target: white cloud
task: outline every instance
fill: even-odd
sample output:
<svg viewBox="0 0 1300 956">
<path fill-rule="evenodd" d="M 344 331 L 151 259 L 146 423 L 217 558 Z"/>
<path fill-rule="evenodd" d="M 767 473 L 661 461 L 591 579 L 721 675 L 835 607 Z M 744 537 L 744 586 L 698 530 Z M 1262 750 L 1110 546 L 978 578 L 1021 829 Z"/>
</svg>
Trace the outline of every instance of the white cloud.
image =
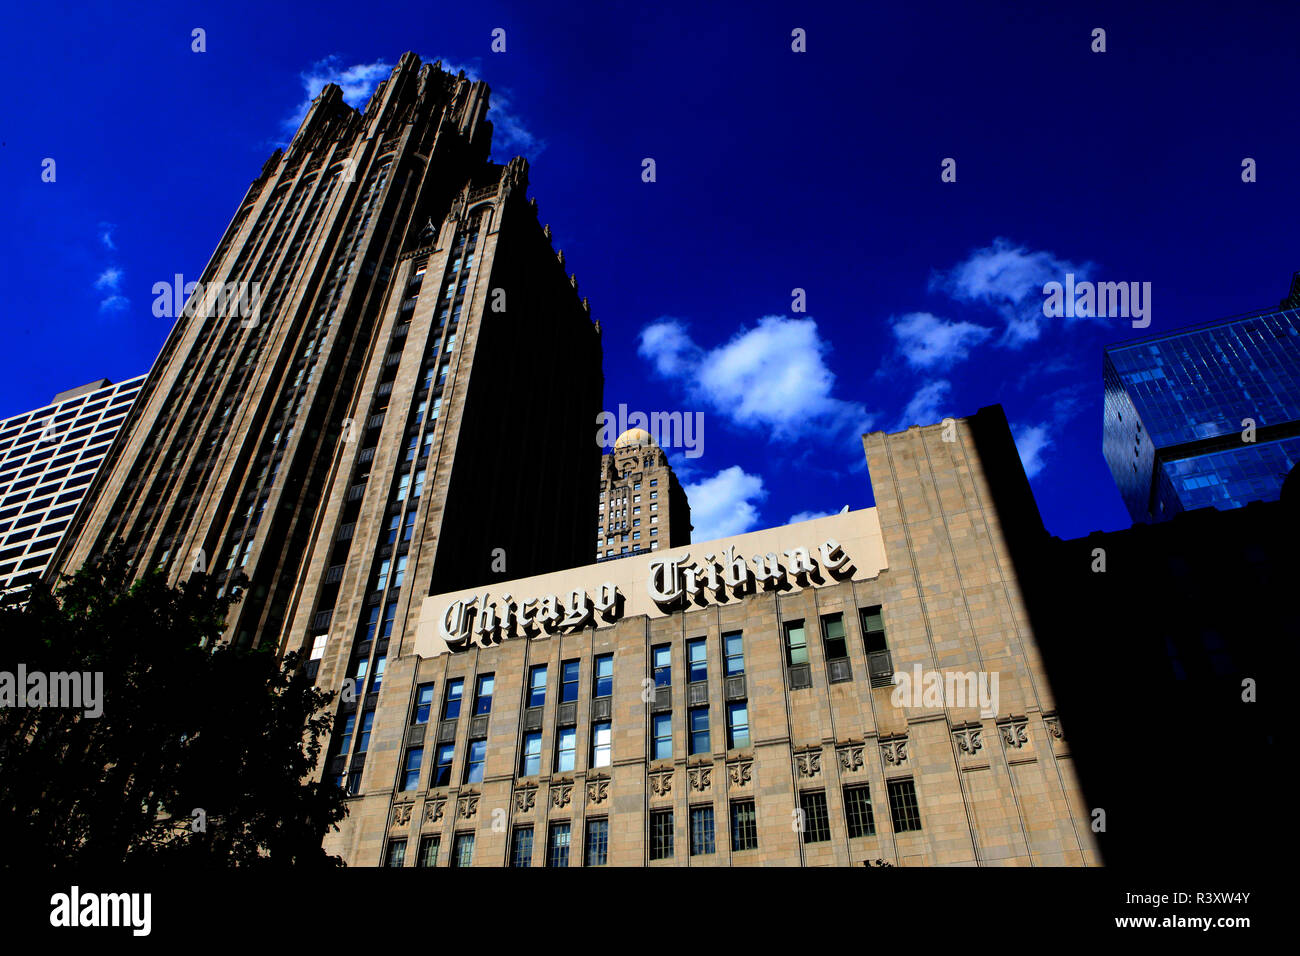
<svg viewBox="0 0 1300 956">
<path fill-rule="evenodd" d="M 699 364 L 703 353 L 692 341 L 683 323 L 675 319 L 663 318 L 643 328 L 639 337 L 638 353 L 653 360 L 657 372 L 662 376 L 671 378 L 686 374 Z"/>
<path fill-rule="evenodd" d="M 293 114 L 282 121 L 282 127 L 287 140 L 294 135 L 305 117 L 315 97 L 330 83 L 340 85 L 344 101 L 354 108 L 362 109 L 379 83 L 390 75 L 394 65 L 384 61 L 344 66 L 340 55 L 331 55 L 317 62 L 299 75 L 306 95 Z"/>
<path fill-rule="evenodd" d="M 930 285 L 945 289 L 953 298 L 962 301 L 983 303 L 996 309 L 1006 321 L 1006 327 L 999 344 L 1018 349 L 1041 335 L 1043 320 L 1043 285 L 1050 281 L 1064 281 L 1065 273 L 1072 272 L 1080 280 L 1091 274 L 1091 263 L 1076 264 L 1045 251 L 1031 251 L 1004 238 L 995 238 L 991 246 L 976 251 L 945 275 L 935 277 Z"/>
<path fill-rule="evenodd" d="M 992 336 L 993 330 L 970 322 L 956 322 L 940 318 L 928 312 L 913 312 L 892 321 L 892 330 L 899 343 L 899 349 L 913 368 L 946 368 L 966 358 L 972 348 Z"/>
<path fill-rule="evenodd" d="M 811 318 L 794 319 L 773 315 L 762 317 L 754 329 L 741 328 L 727 343 L 708 351 L 697 346 L 679 320 L 664 318 L 641 330 L 638 354 L 652 361 L 660 375 L 680 381 L 694 400 L 702 401 L 740 426 L 768 430 L 774 439 L 787 441 L 815 433 L 830 435 L 853 427 L 859 434 L 870 427 L 872 418 L 863 405 L 832 397 L 835 377 L 823 359 L 830 346 L 819 337 L 816 324 Z"/>
<path fill-rule="evenodd" d="M 123 275 L 122 270 L 111 266 L 102 271 L 93 284 L 96 290 L 109 292 L 111 294 L 100 301 L 99 308 L 100 313 L 122 311 L 129 307 L 129 299 L 119 294 Z"/>
<path fill-rule="evenodd" d="M 951 388 L 951 382 L 939 379 L 926 382 L 915 394 L 904 410 L 893 430 L 900 431 L 914 425 L 928 426 L 940 422 L 945 416 L 941 410 L 943 401 Z"/>
<path fill-rule="evenodd" d="M 114 267 L 109 267 L 97 278 L 94 285 L 96 289 L 103 290 L 107 290 L 115 292 L 119 291 L 121 279 L 123 274 L 121 270 Z"/>
<path fill-rule="evenodd" d="M 112 235 L 112 230 L 116 228 L 115 224 L 107 223 L 99 223 L 99 239 L 102 245 L 107 249 L 115 252 L 116 248 Z"/>
<path fill-rule="evenodd" d="M 1042 456 L 1044 451 L 1053 444 L 1049 434 L 1049 426 L 1044 423 L 1033 426 L 1013 426 L 1012 430 L 1016 445 L 1027 477 L 1032 478 L 1041 472 L 1046 465 Z"/>
<path fill-rule="evenodd" d="M 793 524 L 825 517 L 835 514 L 835 512 L 807 511 L 803 511 L 793 515 L 787 520 L 786 524 Z"/>
<path fill-rule="evenodd" d="M 767 494 L 761 477 L 744 472 L 740 466 L 732 466 L 712 476 L 685 487 L 691 510 L 691 518 L 694 529 L 691 536 L 693 541 L 702 542 L 744 533 L 754 528 L 761 519 L 755 503 L 764 499 Z"/>
</svg>

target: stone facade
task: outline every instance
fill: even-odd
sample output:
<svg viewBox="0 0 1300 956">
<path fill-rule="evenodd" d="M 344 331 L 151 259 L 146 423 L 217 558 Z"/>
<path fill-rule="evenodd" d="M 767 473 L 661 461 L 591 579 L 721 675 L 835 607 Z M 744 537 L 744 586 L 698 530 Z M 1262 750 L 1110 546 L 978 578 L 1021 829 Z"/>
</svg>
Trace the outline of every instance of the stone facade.
<svg viewBox="0 0 1300 956">
<path fill-rule="evenodd" d="M 876 507 L 690 547 L 690 568 L 738 558 L 750 565 L 745 584 L 664 602 L 677 549 L 492 586 L 499 599 L 578 591 L 598 595 L 590 621 L 575 630 L 539 625 L 518 633 L 455 631 L 455 602 L 486 608 L 493 597 L 465 591 L 426 598 L 415 642 L 408 635 L 386 676 L 369 744 L 369 761 L 345 822 L 326 844 L 354 865 L 427 864 L 437 840 L 436 866 L 448 865 L 472 833 L 471 865 L 508 865 L 518 832 L 532 827 L 527 859 L 545 866 L 568 824 L 568 866 L 595 863 L 586 843 L 593 826 L 606 828 L 608 865 L 1097 865 L 1099 859 L 1071 758 L 1065 719 L 1057 711 L 1024 605 L 994 484 L 1007 469 L 1024 481 L 1017 459 L 984 465 L 978 432 L 1005 433 L 1005 440 L 982 446 L 1015 455 L 999 409 L 953 422 L 864 438 Z M 998 675 L 996 707 L 984 709 L 974 698 L 896 700 L 891 675 L 924 671 Z M 712 852 L 692 853 L 692 811 L 712 809 Z M 449 682 L 463 680 L 461 713 L 442 721 Z M 672 811 L 673 852 L 656 854 L 654 833 Z M 475 687 L 491 674 L 491 710 L 476 716 Z M 544 701 L 533 710 L 533 668 L 546 666 Z M 704 640 L 703 680 L 688 658 L 693 641 Z M 446 782 L 436 780 L 439 744 L 451 747 Z M 602 687 L 595 666 L 612 654 L 612 679 Z M 781 562 L 780 575 L 764 583 L 766 552 Z M 577 661 L 577 684 L 565 695 L 564 664 Z M 800 546 L 811 554 L 812 573 L 797 574 Z M 806 652 L 793 651 L 796 622 L 803 622 Z M 428 718 L 419 724 L 420 688 L 428 688 Z M 608 721 L 608 761 L 597 754 Z M 730 708 L 743 703 L 745 735 Z M 656 652 L 667 647 L 667 681 Z M 752 841 L 741 829 L 752 807 Z M 471 751 L 482 758 L 481 773 L 470 767 Z M 656 750 L 669 727 L 670 751 Z M 735 634 L 744 659 L 737 670 Z"/>
</svg>

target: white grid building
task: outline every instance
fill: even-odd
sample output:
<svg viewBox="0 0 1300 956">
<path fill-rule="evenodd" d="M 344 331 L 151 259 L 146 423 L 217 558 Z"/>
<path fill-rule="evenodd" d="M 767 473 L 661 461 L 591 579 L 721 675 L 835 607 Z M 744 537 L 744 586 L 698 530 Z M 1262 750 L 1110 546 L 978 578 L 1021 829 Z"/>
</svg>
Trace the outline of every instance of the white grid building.
<svg viewBox="0 0 1300 956">
<path fill-rule="evenodd" d="M 142 375 L 114 385 L 106 378 L 57 394 L 49 405 L 0 421 L 0 590 L 10 589 L 20 577 L 43 572 L 127 414 L 146 376 Z"/>
</svg>

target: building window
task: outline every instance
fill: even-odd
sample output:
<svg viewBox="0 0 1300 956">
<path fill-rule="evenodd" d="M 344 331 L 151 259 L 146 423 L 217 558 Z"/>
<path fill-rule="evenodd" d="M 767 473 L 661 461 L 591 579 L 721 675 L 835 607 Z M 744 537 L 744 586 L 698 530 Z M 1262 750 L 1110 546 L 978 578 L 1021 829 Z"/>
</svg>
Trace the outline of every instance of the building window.
<svg viewBox="0 0 1300 956">
<path fill-rule="evenodd" d="M 389 559 L 383 559 L 377 576 L 375 588 L 378 590 L 386 589 L 391 563 Z"/>
<path fill-rule="evenodd" d="M 569 822 L 559 822 L 550 824 L 548 846 L 548 867 L 567 867 L 569 863 L 570 835 L 571 828 Z"/>
<path fill-rule="evenodd" d="M 586 827 L 586 843 L 585 866 L 603 866 L 607 864 L 608 844 L 608 820 L 604 818 L 588 820 Z"/>
<path fill-rule="evenodd" d="M 380 611 L 379 605 L 375 605 L 370 608 L 368 617 L 365 640 L 369 641 L 374 637 L 377 630 Z"/>
<path fill-rule="evenodd" d="M 541 732 L 528 732 L 524 737 L 520 772 L 521 776 L 534 776 L 540 774 L 541 738 Z"/>
<path fill-rule="evenodd" d="M 560 728 L 558 735 L 555 772 L 573 771 L 575 767 L 576 751 L 576 728 Z"/>
<path fill-rule="evenodd" d="M 532 866 L 533 839 L 533 827 L 516 827 L 513 832 L 510 863 L 511 867 L 528 868 Z"/>
<path fill-rule="evenodd" d="M 687 641 L 688 677 L 689 682 L 695 683 L 707 680 L 707 667 L 706 642 L 704 638 Z"/>
<path fill-rule="evenodd" d="M 576 701 L 578 696 L 579 666 L 579 661 L 574 660 L 562 662 L 562 686 L 561 703 Z"/>
<path fill-rule="evenodd" d="M 755 804 L 753 800 L 741 800 L 732 802 L 730 807 L 731 827 L 731 845 L 733 851 L 742 851 L 756 849 L 758 845 L 757 837 Z"/>
<path fill-rule="evenodd" d="M 487 674 L 477 677 L 477 683 L 474 714 L 479 717 L 490 713 L 494 688 L 494 674 Z"/>
<path fill-rule="evenodd" d="M 486 740 L 474 740 L 469 742 L 469 756 L 464 780 L 466 784 L 482 782 L 483 778 L 487 744 Z"/>
<path fill-rule="evenodd" d="M 650 812 L 650 860 L 668 859 L 674 855 L 673 839 L 673 810 L 656 810 Z"/>
<path fill-rule="evenodd" d="M 844 793 L 849 836 L 851 838 L 871 836 L 876 834 L 868 784 L 845 788 Z"/>
<path fill-rule="evenodd" d="M 412 497 L 415 498 L 421 497 L 425 481 L 426 469 L 422 468 L 416 472 L 415 479 L 415 483 L 412 492 Z"/>
<path fill-rule="evenodd" d="M 594 691 L 593 696 L 597 698 L 608 697 L 612 695 L 613 670 L 613 654 L 606 654 L 595 657 L 594 662 Z"/>
<path fill-rule="evenodd" d="M 657 479 L 652 479 L 649 484 L 651 488 L 657 487 Z"/>
<path fill-rule="evenodd" d="M 881 606 L 860 609 L 860 616 L 864 638 L 865 648 L 868 653 L 887 650 L 882 611 Z"/>
<path fill-rule="evenodd" d="M 408 749 L 406 756 L 402 790 L 406 791 L 418 789 L 418 785 L 423 754 L 423 747 L 414 747 Z"/>
<path fill-rule="evenodd" d="M 391 584 L 392 588 L 398 588 L 402 586 L 403 582 L 408 560 L 408 556 L 404 554 L 399 556 L 395 567 Z"/>
<path fill-rule="evenodd" d="M 337 753 L 345 756 L 348 752 L 356 720 L 356 714 L 348 714 L 343 717 L 342 724 L 342 728 L 338 740 L 338 748 Z"/>
<path fill-rule="evenodd" d="M 690 842 L 689 851 L 691 856 L 712 854 L 716 852 L 715 839 L 714 810 L 712 806 L 690 807 Z"/>
<path fill-rule="evenodd" d="M 544 705 L 545 701 L 547 678 L 547 669 L 546 664 L 530 667 L 529 678 L 529 707 L 535 707 Z"/>
<path fill-rule="evenodd" d="M 387 847 L 385 862 L 385 867 L 403 867 L 404 861 L 407 842 L 405 838 L 390 840 Z"/>
<path fill-rule="evenodd" d="M 440 840 L 439 836 L 432 835 L 421 836 L 417 861 L 417 866 L 424 867 L 436 867 Z"/>
<path fill-rule="evenodd" d="M 417 689 L 416 706 L 412 722 L 416 725 L 424 724 L 428 722 L 434 695 L 434 683 L 420 684 Z"/>
<path fill-rule="evenodd" d="M 911 778 L 887 781 L 887 790 L 893 826 L 896 832 L 914 831 L 922 829 L 914 783 Z"/>
<path fill-rule="evenodd" d="M 750 747 L 750 739 L 747 706 L 746 701 L 728 703 L 727 708 L 728 749 L 733 749 Z"/>
<path fill-rule="evenodd" d="M 653 736 L 652 759 L 672 759 L 671 713 L 655 714 L 652 718 Z"/>
<path fill-rule="evenodd" d="M 671 649 L 669 645 L 660 645 L 652 649 L 652 656 L 654 683 L 656 687 L 665 687 L 671 685 Z"/>
<path fill-rule="evenodd" d="M 380 634 L 381 637 L 386 638 L 390 637 L 392 633 L 397 606 L 396 600 L 389 602 L 385 610 L 384 618 Z"/>
<path fill-rule="evenodd" d="M 464 679 L 455 679 L 447 684 L 447 694 L 444 704 L 442 719 L 447 720 L 459 718 L 464 683 Z"/>
<path fill-rule="evenodd" d="M 743 639 L 743 632 L 732 632 L 722 636 L 725 659 L 725 676 L 731 676 L 744 674 Z"/>
<path fill-rule="evenodd" d="M 444 787 L 450 785 L 452 764 L 454 755 L 454 744 L 446 744 L 438 747 L 437 756 L 434 772 L 434 778 L 431 782 L 431 787 Z"/>
<path fill-rule="evenodd" d="M 804 625 L 802 620 L 785 623 L 785 631 L 787 658 L 787 663 L 791 666 L 808 663 L 808 657 Z"/>
<path fill-rule="evenodd" d="M 689 730 L 689 755 L 706 754 L 710 751 L 709 740 L 709 716 L 707 707 L 699 707 L 688 710 Z"/>
<path fill-rule="evenodd" d="M 842 614 L 837 614 L 826 615 L 821 618 L 825 656 L 828 661 L 842 659 L 848 657 Z"/>
<path fill-rule="evenodd" d="M 612 742 L 611 723 L 606 721 L 593 724 L 592 733 L 592 749 L 591 768 L 611 766 L 611 748 Z"/>
<path fill-rule="evenodd" d="M 361 729 L 357 745 L 357 754 L 361 754 L 367 751 L 374 719 L 374 711 L 372 710 L 364 713 L 362 718 Z"/>
<path fill-rule="evenodd" d="M 450 865 L 454 867 L 467 867 L 472 865 L 475 839 L 474 833 L 457 833 L 455 837 Z"/>
<path fill-rule="evenodd" d="M 830 835 L 826 798 L 824 791 L 800 792 L 800 806 L 802 811 L 803 837 L 805 843 L 812 843 L 829 841 Z"/>
</svg>

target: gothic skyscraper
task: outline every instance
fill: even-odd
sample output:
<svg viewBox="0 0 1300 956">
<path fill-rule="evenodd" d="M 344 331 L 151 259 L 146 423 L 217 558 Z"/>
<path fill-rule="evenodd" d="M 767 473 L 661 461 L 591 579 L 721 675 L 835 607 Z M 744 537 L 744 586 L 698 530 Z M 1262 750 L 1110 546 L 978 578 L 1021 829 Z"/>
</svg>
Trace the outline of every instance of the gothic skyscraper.
<svg viewBox="0 0 1300 956">
<path fill-rule="evenodd" d="M 362 717 L 373 709 L 386 658 L 413 627 L 424 594 L 568 567 L 589 561 L 600 454 L 594 431 L 602 394 L 600 331 L 526 193 L 527 162 L 489 163 L 488 87 L 406 54 L 359 113 L 333 84 L 319 93 L 288 148 L 272 155 L 242 201 L 162 349 L 114 446 L 54 560 L 51 571 L 69 572 L 119 540 L 139 573 L 160 565 L 174 582 L 204 568 L 228 583 L 242 571 L 250 584 L 227 624 L 230 641 L 307 651 L 320 684 L 337 688 L 347 673 L 369 675 L 352 709 Z"/>
</svg>

